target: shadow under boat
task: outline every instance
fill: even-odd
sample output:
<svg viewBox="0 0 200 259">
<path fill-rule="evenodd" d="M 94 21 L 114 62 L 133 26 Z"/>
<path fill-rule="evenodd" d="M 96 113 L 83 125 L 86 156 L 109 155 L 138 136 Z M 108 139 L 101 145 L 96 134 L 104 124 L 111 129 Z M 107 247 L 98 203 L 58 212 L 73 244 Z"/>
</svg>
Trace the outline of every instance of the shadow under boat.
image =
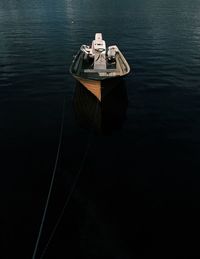
<svg viewBox="0 0 200 259">
<path fill-rule="evenodd" d="M 75 116 L 79 126 L 83 128 L 90 129 L 94 129 L 98 133 L 105 135 L 110 135 L 113 131 L 121 129 L 123 125 L 126 118 L 126 113 L 128 105 L 128 100 L 125 82 L 124 80 L 117 80 L 114 85 L 109 87 L 110 91 L 105 94 L 104 98 L 100 101 L 89 91 L 79 82 L 76 82 L 76 86 L 73 101 Z"/>
</svg>

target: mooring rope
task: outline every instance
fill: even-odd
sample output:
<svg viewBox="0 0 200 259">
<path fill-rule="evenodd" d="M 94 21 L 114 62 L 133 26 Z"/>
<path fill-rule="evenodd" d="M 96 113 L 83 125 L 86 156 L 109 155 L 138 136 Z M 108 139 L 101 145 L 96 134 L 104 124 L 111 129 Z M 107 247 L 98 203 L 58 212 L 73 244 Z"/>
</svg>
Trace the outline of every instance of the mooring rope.
<svg viewBox="0 0 200 259">
<path fill-rule="evenodd" d="M 91 128 L 91 131 L 88 137 L 88 139 L 85 152 L 81 162 L 80 167 L 75 177 L 75 179 L 72 185 L 72 187 L 67 197 L 63 207 L 57 220 L 55 224 L 47 242 L 41 254 L 40 259 L 43 259 L 46 252 L 52 240 L 59 225 L 64 214 L 66 208 L 69 203 L 70 200 L 75 188 L 78 181 L 78 180 L 83 168 L 88 154 L 91 143 L 91 138 L 93 134 L 94 128 Z M 98 99 L 96 105 L 94 112 L 94 118 L 96 117 L 98 105 Z"/>
<path fill-rule="evenodd" d="M 59 138 L 58 147 L 55 162 L 54 167 L 50 184 L 49 191 L 47 196 L 47 200 L 46 201 L 42 218 L 40 226 L 39 231 L 36 242 L 33 254 L 32 259 L 35 259 L 37 253 L 40 240 L 43 229 L 44 224 L 47 212 L 48 207 L 51 194 L 53 185 L 54 184 L 54 180 L 57 169 L 58 162 L 60 153 L 61 146 L 63 134 L 64 123 L 65 111 L 65 98 L 64 98 L 62 114 L 62 118 L 61 122 Z"/>
<path fill-rule="evenodd" d="M 70 200 L 75 188 L 77 183 L 82 170 L 86 159 L 87 157 L 91 142 L 89 140 L 88 142 L 84 156 L 82 160 L 81 165 L 73 183 L 72 187 L 68 196 L 67 197 L 63 207 L 57 220 L 55 224 L 47 242 L 44 248 L 40 257 L 40 259 L 44 258 L 44 256 L 52 240 L 59 225 L 64 214 L 66 208 Z"/>
</svg>

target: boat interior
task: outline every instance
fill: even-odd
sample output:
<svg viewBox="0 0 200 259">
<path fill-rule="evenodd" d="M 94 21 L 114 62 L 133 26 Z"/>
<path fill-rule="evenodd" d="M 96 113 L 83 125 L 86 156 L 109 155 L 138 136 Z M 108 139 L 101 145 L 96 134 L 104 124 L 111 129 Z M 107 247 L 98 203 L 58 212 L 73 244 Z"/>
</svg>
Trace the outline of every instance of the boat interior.
<svg viewBox="0 0 200 259">
<path fill-rule="evenodd" d="M 96 79 L 99 79 L 113 77 L 122 76 L 129 73 L 130 69 L 127 62 L 120 51 L 117 46 L 113 45 L 106 48 L 106 44 L 102 37 L 101 33 L 97 33 L 91 47 L 90 46 L 82 45 L 74 61 L 72 69 L 72 73 L 80 77 Z"/>
</svg>

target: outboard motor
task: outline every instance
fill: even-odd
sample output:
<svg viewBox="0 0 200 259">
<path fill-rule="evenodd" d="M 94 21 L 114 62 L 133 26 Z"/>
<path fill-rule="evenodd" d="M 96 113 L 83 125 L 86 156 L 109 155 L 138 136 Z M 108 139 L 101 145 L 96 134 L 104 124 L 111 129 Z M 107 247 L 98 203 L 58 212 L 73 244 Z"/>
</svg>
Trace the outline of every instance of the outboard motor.
<svg viewBox="0 0 200 259">
<path fill-rule="evenodd" d="M 115 62 L 116 56 L 116 55 L 118 48 L 115 46 L 110 46 L 109 45 L 107 54 L 108 56 L 108 60 L 111 62 Z"/>
<path fill-rule="evenodd" d="M 102 37 L 102 34 L 100 33 L 96 33 L 95 36 L 95 40 L 93 40 L 92 45 L 92 47 L 93 53 L 98 52 L 104 55 L 105 55 L 106 51 L 106 44 Z"/>
</svg>

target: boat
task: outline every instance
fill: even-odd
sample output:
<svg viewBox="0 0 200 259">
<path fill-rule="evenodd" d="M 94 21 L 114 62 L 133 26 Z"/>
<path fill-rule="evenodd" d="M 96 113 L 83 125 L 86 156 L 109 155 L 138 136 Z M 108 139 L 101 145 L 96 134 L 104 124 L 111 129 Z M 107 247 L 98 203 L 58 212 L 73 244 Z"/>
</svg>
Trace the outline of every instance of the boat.
<svg viewBox="0 0 200 259">
<path fill-rule="evenodd" d="M 77 53 L 74 58 L 70 67 L 70 72 L 75 79 L 77 80 L 91 92 L 101 101 L 103 96 L 109 91 L 109 85 L 116 85 L 112 82 L 127 75 L 130 71 L 130 67 L 124 56 L 116 45 L 113 45 L 106 47 L 106 42 L 103 40 L 102 33 L 96 33 L 91 45 L 82 45 Z"/>
<path fill-rule="evenodd" d="M 76 122 L 79 127 L 87 130 L 90 129 L 96 133 L 102 135 L 110 135 L 116 131 L 121 130 L 126 119 L 126 114 L 128 106 L 128 100 L 125 82 L 124 80 L 118 80 L 118 85 L 111 90 L 103 99 L 102 101 L 96 100 L 98 99 L 79 82 L 77 80 L 73 100 L 73 108 Z"/>
</svg>

